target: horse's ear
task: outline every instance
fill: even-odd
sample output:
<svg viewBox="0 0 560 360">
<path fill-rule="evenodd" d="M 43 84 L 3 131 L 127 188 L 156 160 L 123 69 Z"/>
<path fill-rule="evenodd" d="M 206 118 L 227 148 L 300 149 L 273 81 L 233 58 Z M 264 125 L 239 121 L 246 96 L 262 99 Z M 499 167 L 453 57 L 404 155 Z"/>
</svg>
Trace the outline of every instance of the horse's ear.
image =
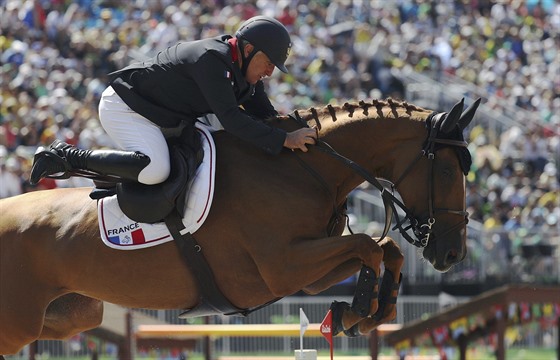
<svg viewBox="0 0 560 360">
<path fill-rule="evenodd" d="M 444 133 L 448 133 L 454 129 L 461 116 L 463 108 L 464 102 L 464 98 L 454 105 L 452 109 L 447 115 L 440 126 L 440 130 Z"/>
<path fill-rule="evenodd" d="M 467 127 L 474 117 L 474 115 L 481 101 L 481 98 L 478 98 L 475 102 L 470 105 L 467 109 L 461 116 L 457 124 L 461 130 L 463 130 Z"/>
</svg>

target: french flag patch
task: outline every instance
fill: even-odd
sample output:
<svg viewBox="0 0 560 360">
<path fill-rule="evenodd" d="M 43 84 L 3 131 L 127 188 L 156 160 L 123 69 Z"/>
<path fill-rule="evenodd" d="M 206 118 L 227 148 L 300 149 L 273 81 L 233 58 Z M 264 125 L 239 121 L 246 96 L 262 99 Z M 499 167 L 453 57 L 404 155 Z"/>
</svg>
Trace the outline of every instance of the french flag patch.
<svg viewBox="0 0 560 360">
<path fill-rule="evenodd" d="M 225 78 L 230 79 L 231 79 L 231 72 L 227 70 L 225 70 L 224 74 Z"/>
<path fill-rule="evenodd" d="M 141 228 L 128 233 L 123 235 L 109 236 L 108 238 L 111 243 L 118 245 L 134 245 L 141 244 L 146 242 L 144 234 Z"/>
</svg>

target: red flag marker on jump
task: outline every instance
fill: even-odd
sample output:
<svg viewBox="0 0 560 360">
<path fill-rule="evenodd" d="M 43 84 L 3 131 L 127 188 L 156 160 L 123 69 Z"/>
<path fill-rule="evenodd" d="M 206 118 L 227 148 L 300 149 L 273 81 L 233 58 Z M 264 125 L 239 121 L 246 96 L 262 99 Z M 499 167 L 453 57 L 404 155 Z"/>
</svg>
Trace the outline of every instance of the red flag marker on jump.
<svg viewBox="0 0 560 360">
<path fill-rule="evenodd" d="M 325 338 L 329 344 L 330 350 L 330 356 L 331 360 L 333 360 L 333 344 L 332 323 L 332 311 L 330 308 L 327 313 L 320 326 L 320 331 L 321 333 Z"/>
</svg>

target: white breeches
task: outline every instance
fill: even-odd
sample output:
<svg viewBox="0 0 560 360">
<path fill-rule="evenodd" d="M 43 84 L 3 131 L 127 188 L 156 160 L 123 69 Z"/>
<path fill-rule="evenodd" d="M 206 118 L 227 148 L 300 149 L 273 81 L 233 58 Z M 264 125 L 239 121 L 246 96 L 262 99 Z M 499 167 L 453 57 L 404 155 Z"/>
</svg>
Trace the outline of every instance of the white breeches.
<svg viewBox="0 0 560 360">
<path fill-rule="evenodd" d="M 151 161 L 138 175 L 138 181 L 144 184 L 151 185 L 160 183 L 166 180 L 170 173 L 170 162 L 168 146 L 160 128 L 149 120 L 129 108 L 110 85 L 103 93 L 101 99 L 99 106 L 99 113 L 100 121 L 104 129 L 111 138 L 122 150 L 131 151 L 138 151 L 148 156 Z"/>
</svg>

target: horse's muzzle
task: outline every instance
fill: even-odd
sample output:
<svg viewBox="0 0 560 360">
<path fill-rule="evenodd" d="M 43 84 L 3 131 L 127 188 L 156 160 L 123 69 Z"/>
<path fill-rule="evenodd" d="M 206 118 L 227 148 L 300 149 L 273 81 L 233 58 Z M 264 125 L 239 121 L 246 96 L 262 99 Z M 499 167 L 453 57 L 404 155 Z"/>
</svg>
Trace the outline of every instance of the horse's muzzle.
<svg viewBox="0 0 560 360">
<path fill-rule="evenodd" d="M 466 248 L 466 231 L 462 228 L 460 231 L 456 232 L 454 236 L 447 235 L 446 237 L 441 237 L 435 236 L 431 239 L 429 244 L 423 249 L 423 257 L 432 264 L 432 265 L 437 271 L 446 272 L 454 265 L 462 261 L 466 256 L 467 251 Z"/>
</svg>

